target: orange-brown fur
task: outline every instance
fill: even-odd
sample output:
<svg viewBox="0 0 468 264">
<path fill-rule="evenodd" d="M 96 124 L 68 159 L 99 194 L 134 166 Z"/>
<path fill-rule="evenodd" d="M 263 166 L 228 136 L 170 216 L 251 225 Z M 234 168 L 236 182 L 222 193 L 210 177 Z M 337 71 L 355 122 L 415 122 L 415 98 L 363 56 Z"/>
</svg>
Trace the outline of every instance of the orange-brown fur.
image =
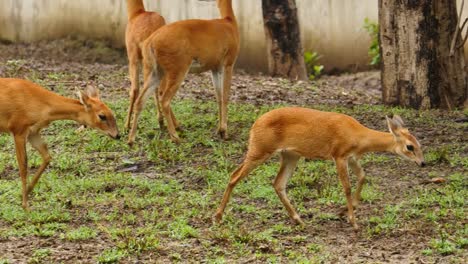
<svg viewBox="0 0 468 264">
<path fill-rule="evenodd" d="M 130 125 L 130 121 L 134 105 L 139 93 L 139 74 L 141 66 L 142 55 L 141 46 L 144 40 L 145 40 L 154 32 L 165 24 L 164 18 L 156 12 L 146 12 L 142 0 L 127 0 L 127 4 L 128 24 L 127 24 L 125 37 L 127 52 L 129 63 L 129 72 L 131 84 L 130 95 L 130 103 L 125 124 L 126 128 L 129 129 Z M 157 104 L 157 98 L 155 94 L 155 101 Z"/>
<path fill-rule="evenodd" d="M 219 121 L 218 132 L 223 138 L 227 138 L 227 107 L 233 69 L 239 50 L 239 34 L 235 17 L 232 9 L 231 0 L 217 0 L 222 19 L 204 20 L 195 19 L 175 22 L 164 26 L 150 36 L 143 44 L 143 57 L 144 87 L 135 104 L 135 111 L 131 130 L 129 136 L 129 144 L 133 143 L 135 138 L 138 118 L 148 95 L 158 88 L 159 106 L 163 116 L 167 123 L 167 127 L 172 140 L 179 143 L 179 138 L 176 132 L 178 124 L 170 106 L 170 102 L 193 64 L 198 65 L 191 70 L 196 72 L 211 71 L 213 76 L 213 83 L 216 90 L 219 112 Z"/>
<path fill-rule="evenodd" d="M 296 107 L 277 109 L 269 112 L 260 117 L 251 128 L 248 149 L 245 159 L 241 165 L 232 173 L 231 178 L 220 205 L 215 215 L 215 220 L 220 221 L 226 205 L 233 189 L 240 179 L 244 178 L 255 168 L 264 162 L 275 153 L 279 152 L 281 156 L 281 168 L 273 184 L 280 199 L 286 208 L 291 218 L 298 223 L 303 223 L 299 216 L 291 204 L 286 194 L 286 184 L 288 179 L 292 174 L 300 157 L 304 157 L 312 159 L 327 159 L 334 160 L 340 180 L 346 194 L 349 222 L 357 229 L 353 207 L 358 205 L 363 184 L 365 180 L 364 173 L 359 163 L 361 156 L 367 152 L 384 151 L 395 153 L 401 156 L 414 161 L 421 166 L 425 165 L 420 143 L 403 126 L 403 121 L 398 116 L 386 119 L 391 133 L 382 132 L 367 128 L 351 117 L 343 114 Z M 358 177 L 358 181 L 353 200 L 348 175 L 348 164 Z M 409 145 L 414 147 L 413 152 L 407 149 Z"/>
<path fill-rule="evenodd" d="M 51 121 L 66 119 L 73 120 L 84 125 L 95 128 L 114 138 L 118 138 L 119 134 L 114 116 L 112 112 L 104 103 L 100 101 L 97 90 L 91 87 L 88 88 L 87 93 L 80 92 L 80 100 L 70 99 L 51 92 L 29 81 L 18 79 L 0 78 L 0 132 L 9 133 L 14 137 L 15 145 L 20 177 L 22 181 L 22 204 L 24 209 L 28 209 L 28 201 L 27 196 L 33 189 L 41 175 L 48 165 L 51 159 L 47 146 L 40 136 L 40 130 L 48 126 Z M 30 184 L 27 183 L 27 165 L 26 142 L 29 142 L 40 154 L 43 160 L 42 164 L 35 174 Z"/>
</svg>

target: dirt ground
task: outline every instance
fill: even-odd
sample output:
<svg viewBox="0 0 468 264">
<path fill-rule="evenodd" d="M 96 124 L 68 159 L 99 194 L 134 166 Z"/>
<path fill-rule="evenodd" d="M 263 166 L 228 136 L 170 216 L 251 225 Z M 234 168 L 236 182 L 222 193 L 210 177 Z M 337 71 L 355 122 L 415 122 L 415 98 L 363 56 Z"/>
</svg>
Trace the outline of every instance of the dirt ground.
<svg viewBox="0 0 468 264">
<path fill-rule="evenodd" d="M 0 66 L 0 77 L 13 75 L 17 77 L 28 76 L 33 69 L 39 75 L 34 78 L 48 80 L 43 85 L 53 89 L 60 83 L 65 85 L 65 92 L 71 94 L 75 87 L 84 87 L 88 82 L 100 86 L 104 98 L 126 97 L 130 83 L 127 77 L 128 69 L 124 51 L 109 48 L 105 45 L 78 39 L 61 40 L 31 44 L 0 44 L 0 62 L 18 63 L 15 67 Z M 257 106 L 278 104 L 304 106 L 325 105 L 336 105 L 348 108 L 364 105 L 379 105 L 381 93 L 380 75 L 379 71 L 373 71 L 333 76 L 324 76 L 313 82 L 302 82 L 292 83 L 287 80 L 260 75 L 251 75 L 238 70 L 234 76 L 230 101 L 253 104 Z M 416 229 L 402 228 L 388 235 L 376 236 L 370 239 L 364 234 L 355 234 L 345 221 L 325 221 L 319 226 L 307 226 L 302 232 L 304 236 L 328 245 L 327 250 L 336 256 L 335 260 L 340 263 L 426 263 L 419 253 L 433 236 L 435 232 L 423 226 Z M 53 238 L 27 237 L 0 241 L 0 257 L 3 252 L 15 252 L 15 256 L 26 254 L 39 245 L 55 248 L 62 258 L 53 259 L 54 263 L 65 261 L 90 262 L 91 252 L 99 252 L 108 241 L 102 240 L 99 244 L 86 242 L 79 244 L 63 241 L 58 241 Z M 416 171 L 413 164 L 402 163 L 401 167 L 383 171 L 371 163 L 365 169 L 368 175 L 380 174 L 379 183 L 387 193 L 393 193 L 393 197 L 385 198 L 395 203 L 402 199 L 401 195 L 426 181 L 426 172 Z M 463 152 L 468 152 L 466 143 L 467 129 L 450 130 L 425 124 L 412 130 L 425 145 L 441 145 L 455 141 L 465 145 Z M 208 74 L 188 76 L 176 98 L 194 98 L 198 100 L 214 100 L 214 92 L 211 86 L 211 80 Z M 363 112 L 355 118 L 373 126 L 382 128 L 383 116 L 370 112 Z M 443 119 L 449 122 L 456 122 L 467 117 L 461 112 L 448 113 L 443 111 L 434 111 L 434 119 Z M 194 255 L 193 261 L 199 260 L 201 247 L 190 247 L 186 245 L 171 245 L 181 252 Z M 444 176 L 460 170 L 442 162 L 437 169 Z M 372 216 L 371 206 L 365 203 L 356 216 L 361 219 Z M 415 170 L 415 178 L 402 181 L 393 180 L 400 178 L 399 171 Z M 192 224 L 206 230 L 210 224 L 204 219 L 200 219 Z M 154 257 L 149 253 L 138 260 L 144 263 L 149 262 Z M 449 260 L 442 256 L 430 259 L 434 262 L 444 263 Z M 384 204 L 372 204 L 373 210 L 383 210 Z M 244 263 L 255 263 L 256 259 L 244 259 Z M 58 72 L 68 75 L 53 77 Z M 268 245 L 258 245 L 268 251 Z M 159 259 L 164 259 L 164 255 L 160 251 Z M 168 245 L 162 252 L 171 250 Z M 305 221 L 311 216 L 303 215 Z M 193 245 L 202 242 L 193 240 Z M 412 121 L 408 120 L 408 125 L 412 126 Z M 295 246 L 285 244 L 285 248 Z M 222 241 L 214 241 L 211 243 L 222 243 Z"/>
<path fill-rule="evenodd" d="M 130 84 L 128 78 L 120 78 L 128 73 L 127 61 L 124 50 L 113 49 L 100 42 L 89 41 L 81 39 L 61 39 L 48 42 L 47 41 L 31 44 L 0 45 L 0 57 L 3 61 L 24 59 L 16 74 L 20 76 L 25 75 L 31 70 L 39 70 L 45 77 L 48 72 L 67 72 L 76 75 L 68 84 L 83 86 L 87 83 L 97 83 L 106 90 L 105 94 L 110 97 L 114 93 L 126 92 Z M 258 105 L 268 105 L 280 103 L 298 105 L 325 104 L 337 104 L 348 106 L 363 104 L 380 104 L 380 75 L 378 71 L 363 72 L 352 74 L 344 74 L 337 76 L 324 76 L 311 85 L 307 82 L 292 82 L 279 78 L 274 78 L 262 75 L 251 75 L 238 69 L 232 84 L 231 100 L 252 103 Z M 179 98 L 214 99 L 214 92 L 211 86 L 211 76 L 207 73 L 197 75 L 191 75 L 186 79 L 178 93 Z M 115 79 L 105 78 L 109 75 L 117 75 L 120 77 Z M 283 85 L 288 85 L 290 90 L 283 89 Z M 0 76 L 5 76 L 4 72 L 0 69 Z M 106 72 L 103 77 L 101 72 Z"/>
</svg>

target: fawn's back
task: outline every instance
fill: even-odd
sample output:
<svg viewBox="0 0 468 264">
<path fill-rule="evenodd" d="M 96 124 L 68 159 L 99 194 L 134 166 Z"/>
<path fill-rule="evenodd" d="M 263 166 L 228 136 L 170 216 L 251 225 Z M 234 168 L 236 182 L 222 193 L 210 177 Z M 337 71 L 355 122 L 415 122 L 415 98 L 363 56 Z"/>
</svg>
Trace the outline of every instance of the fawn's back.
<svg viewBox="0 0 468 264">
<path fill-rule="evenodd" d="M 256 121 L 251 130 L 249 142 L 249 148 L 260 148 L 262 152 L 291 151 L 296 152 L 307 158 L 332 159 L 335 155 L 337 151 L 349 151 L 355 146 L 361 132 L 365 132 L 368 129 L 351 117 L 343 114 L 296 107 L 287 107 L 274 110 L 267 113 L 262 116 Z"/>
<path fill-rule="evenodd" d="M 50 91 L 46 90 L 31 82 L 25 80 L 9 78 L 0 78 L 0 131 L 5 132 L 12 132 L 13 128 L 25 127 L 33 125 L 41 120 L 41 116 L 44 109 L 47 109 L 47 100 L 53 100 L 58 96 Z M 23 126 L 19 124 L 24 123 Z"/>
<path fill-rule="evenodd" d="M 195 71 L 200 72 L 218 68 L 224 64 L 233 64 L 236 59 L 239 47 L 239 42 L 237 30 L 234 25 L 225 19 L 205 20 L 188 20 L 175 22 L 160 29 L 148 39 L 144 45 L 150 47 L 154 50 L 158 63 L 166 68 L 173 64 L 175 57 L 181 63 L 192 63 L 192 61 L 199 65 L 200 69 Z"/>
</svg>

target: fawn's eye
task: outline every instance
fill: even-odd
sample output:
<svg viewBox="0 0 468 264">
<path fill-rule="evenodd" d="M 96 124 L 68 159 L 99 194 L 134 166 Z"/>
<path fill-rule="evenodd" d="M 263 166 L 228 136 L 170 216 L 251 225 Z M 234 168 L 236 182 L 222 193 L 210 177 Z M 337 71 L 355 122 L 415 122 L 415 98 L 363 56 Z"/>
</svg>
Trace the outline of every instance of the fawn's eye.
<svg viewBox="0 0 468 264">
<path fill-rule="evenodd" d="M 407 145 L 406 147 L 408 151 L 414 151 L 414 146 L 412 145 Z"/>
<path fill-rule="evenodd" d="M 101 114 L 98 115 L 98 116 L 101 121 L 106 121 L 107 119 L 107 117 L 105 115 Z"/>
</svg>

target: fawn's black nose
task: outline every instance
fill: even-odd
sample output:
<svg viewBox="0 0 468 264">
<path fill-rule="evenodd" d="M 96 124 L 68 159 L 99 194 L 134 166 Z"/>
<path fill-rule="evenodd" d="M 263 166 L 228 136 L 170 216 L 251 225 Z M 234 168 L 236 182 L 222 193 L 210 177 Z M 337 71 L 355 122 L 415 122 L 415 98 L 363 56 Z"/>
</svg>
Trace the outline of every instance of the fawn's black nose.
<svg viewBox="0 0 468 264">
<path fill-rule="evenodd" d="M 427 166 L 425 165 L 427 164 L 423 161 L 424 162 L 421 162 L 420 166 L 423 167 Z"/>
<path fill-rule="evenodd" d="M 117 141 L 118 140 L 121 138 L 120 134 L 119 134 L 114 137 Z"/>
</svg>

